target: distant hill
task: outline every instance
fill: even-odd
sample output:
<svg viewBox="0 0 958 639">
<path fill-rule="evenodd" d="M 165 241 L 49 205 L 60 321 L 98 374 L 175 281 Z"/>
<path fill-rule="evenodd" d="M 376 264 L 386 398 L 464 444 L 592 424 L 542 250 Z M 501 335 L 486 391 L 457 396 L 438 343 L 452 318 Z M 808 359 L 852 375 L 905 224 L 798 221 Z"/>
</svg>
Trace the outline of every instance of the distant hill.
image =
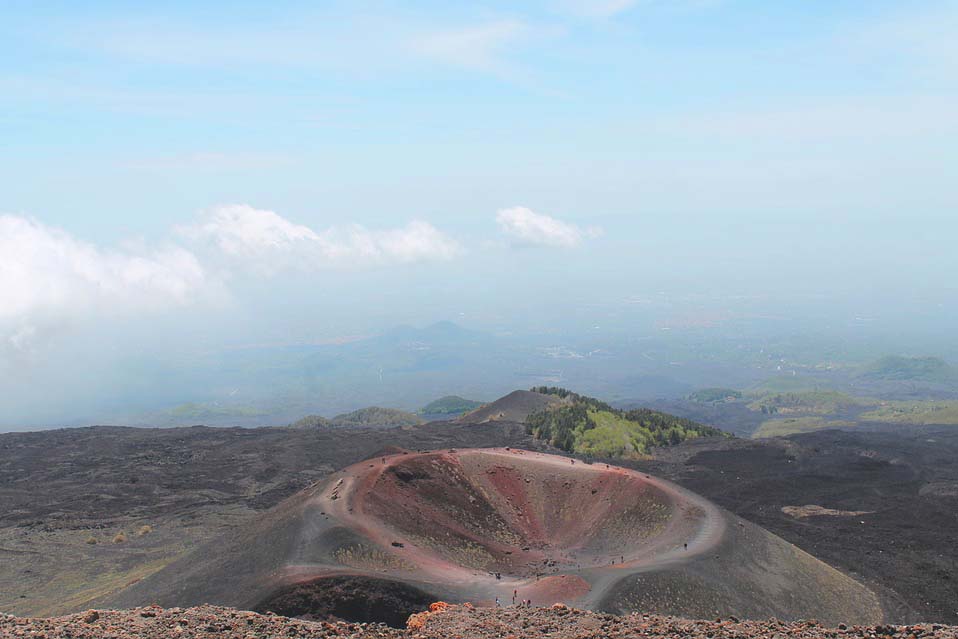
<svg viewBox="0 0 958 639">
<path fill-rule="evenodd" d="M 821 390 L 824 385 L 820 380 L 811 377 L 786 375 L 782 376 L 773 377 L 748 389 L 747 394 L 753 396 L 760 396 L 769 393 L 776 393 L 799 392 Z"/>
<path fill-rule="evenodd" d="M 461 416 L 458 421 L 465 423 L 479 423 L 493 421 L 508 421 L 524 423 L 530 414 L 543 409 L 551 405 L 562 403 L 562 399 L 558 396 L 530 391 L 517 390 L 493 402 L 482 406 L 473 411 Z"/>
<path fill-rule="evenodd" d="M 685 397 L 690 401 L 700 403 L 709 403 L 731 401 L 742 398 L 742 392 L 733 389 L 725 388 L 705 388 L 693 392 Z"/>
<path fill-rule="evenodd" d="M 842 409 L 873 404 L 875 402 L 850 396 L 836 391 L 825 390 L 795 392 L 771 393 L 765 395 L 747 404 L 750 410 L 772 415 L 779 414 L 828 414 Z"/>
<path fill-rule="evenodd" d="M 419 414 L 424 415 L 459 415 L 476 409 L 485 404 L 483 402 L 467 399 L 454 395 L 449 395 L 436 400 L 428 404 L 420 409 Z"/>
<path fill-rule="evenodd" d="M 641 457 L 648 454 L 652 447 L 674 445 L 691 438 L 706 436 L 729 436 L 723 431 L 680 417 L 644 408 L 625 411 L 616 409 L 597 399 L 580 395 L 566 389 L 541 387 L 533 389 L 539 394 L 551 395 L 562 400 L 529 415 L 525 422 L 530 433 L 560 449 L 585 455 L 608 458 L 623 457 Z"/>
<path fill-rule="evenodd" d="M 288 427 L 303 430 L 329 428 L 367 427 L 388 427 L 417 425 L 425 422 L 417 415 L 397 409 L 376 407 L 368 407 L 348 413 L 341 414 L 329 419 L 318 415 L 309 415 L 293 423 Z"/>
<path fill-rule="evenodd" d="M 162 423 L 168 421 L 176 423 L 190 422 L 198 424 L 218 420 L 233 418 L 264 417 L 266 413 L 255 408 L 240 406 L 227 406 L 214 403 L 195 403 L 191 402 L 178 405 L 161 413 L 158 421 Z"/>
<path fill-rule="evenodd" d="M 934 424 L 947 425 L 958 425 L 958 401 L 952 400 L 945 400 L 941 401 L 899 401 L 883 402 L 873 410 L 860 416 L 862 420 L 912 425 Z"/>
<path fill-rule="evenodd" d="M 397 409 L 377 407 L 373 406 L 348 413 L 338 415 L 329 420 L 331 425 L 335 427 L 366 426 L 406 426 L 425 423 L 418 415 Z"/>
<path fill-rule="evenodd" d="M 291 428 L 300 429 L 328 428 L 332 425 L 329 420 L 319 415 L 309 415 L 289 425 Z"/>
<path fill-rule="evenodd" d="M 938 381 L 946 381 L 958 377 L 954 369 L 941 359 L 936 357 L 910 357 L 893 355 L 880 358 L 865 367 L 861 374 L 864 378 L 880 380 Z"/>
</svg>

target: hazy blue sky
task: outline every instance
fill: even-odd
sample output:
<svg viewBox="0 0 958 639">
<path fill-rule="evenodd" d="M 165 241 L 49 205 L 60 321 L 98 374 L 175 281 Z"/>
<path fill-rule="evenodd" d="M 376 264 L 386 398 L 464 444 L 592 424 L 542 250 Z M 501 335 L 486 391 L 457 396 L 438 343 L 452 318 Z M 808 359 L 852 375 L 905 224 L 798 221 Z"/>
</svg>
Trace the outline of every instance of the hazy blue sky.
<svg viewBox="0 0 958 639">
<path fill-rule="evenodd" d="M 626 305 L 653 295 L 734 310 L 747 298 L 748 313 L 809 300 L 875 313 L 890 301 L 929 313 L 955 308 L 958 223 L 958 12 L 957 2 L 660 0 L 545 0 L 530 3 L 366 2 L 163 2 L 3 2 L 0 12 L 0 353 L 21 379 L 29 361 L 50 363 L 72 343 L 147 332 L 182 347 L 219 340 L 258 341 L 325 338 L 448 317 L 473 326 L 537 328 L 564 321 L 591 327 L 594 304 Z"/>
</svg>

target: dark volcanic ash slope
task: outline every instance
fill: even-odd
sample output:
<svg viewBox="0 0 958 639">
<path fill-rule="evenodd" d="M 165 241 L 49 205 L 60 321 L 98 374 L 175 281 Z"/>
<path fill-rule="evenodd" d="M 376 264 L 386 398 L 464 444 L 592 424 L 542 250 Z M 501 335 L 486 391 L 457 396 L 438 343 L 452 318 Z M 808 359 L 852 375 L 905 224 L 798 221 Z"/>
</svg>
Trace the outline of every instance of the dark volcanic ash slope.
<svg viewBox="0 0 958 639">
<path fill-rule="evenodd" d="M 958 429 L 951 426 L 886 428 L 877 433 L 860 428 L 853 431 L 830 430 L 765 440 L 691 441 L 680 447 L 658 451 L 660 459 L 629 464 L 676 481 L 851 574 L 887 589 L 886 616 L 899 621 L 938 621 L 954 624 L 958 619 Z M 816 506 L 829 509 L 796 517 L 792 507 Z"/>
<path fill-rule="evenodd" d="M 676 485 L 641 473 L 602 464 L 577 463 L 563 457 L 506 449 L 472 449 L 390 455 L 358 463 L 299 493 L 256 520 L 251 526 L 210 544 L 101 603 L 111 606 L 219 604 L 317 618 L 333 615 L 351 619 L 395 622 L 431 599 L 486 602 L 530 599 L 536 604 L 563 602 L 617 612 L 638 610 L 701 616 L 729 615 L 787 618 L 813 617 L 834 622 L 877 622 L 883 615 L 877 599 L 867 588 L 764 530 L 741 520 Z"/>
<path fill-rule="evenodd" d="M 513 422 L 522 423 L 532 413 L 546 408 L 550 406 L 562 403 L 562 399 L 554 395 L 549 395 L 532 391 L 516 390 L 495 401 L 480 407 L 458 418 L 458 422 L 475 424 L 496 421 Z"/>
<path fill-rule="evenodd" d="M 501 446 L 548 450 L 547 445 L 526 435 L 521 424 L 493 421 L 482 424 L 446 422 L 386 430 L 192 428 L 148 429 L 101 427 L 0 435 L 0 610 L 21 615 L 57 615 L 82 610 L 231 530 L 246 530 L 268 508 L 339 469 L 392 446 L 408 449 Z M 886 617 L 900 622 L 923 621 L 958 622 L 958 443 L 958 430 L 953 427 L 897 427 L 886 430 L 825 431 L 769 440 L 696 439 L 655 452 L 655 459 L 619 463 L 674 481 L 882 591 Z M 856 516 L 822 515 L 795 518 L 782 508 L 807 505 L 868 514 Z M 127 542 L 116 545 L 110 541 L 120 531 L 127 532 Z M 145 524 L 153 530 L 143 537 L 135 533 Z M 84 542 L 90 536 L 100 540 L 95 546 Z"/>
<path fill-rule="evenodd" d="M 262 513 L 335 471 L 392 447 L 408 449 L 439 449 L 454 446 L 517 446 L 534 449 L 542 445 L 526 434 L 522 424 L 503 422 L 468 424 L 439 422 L 411 427 L 387 429 L 189 428 L 155 429 L 100 427 L 0 434 L 0 611 L 22 615 L 43 616 L 65 614 L 88 608 L 93 601 L 139 580 L 230 530 L 245 529 Z M 123 531 L 127 537 L 124 543 L 112 543 L 113 537 Z M 143 526 L 149 526 L 150 534 L 137 534 Z"/>
</svg>

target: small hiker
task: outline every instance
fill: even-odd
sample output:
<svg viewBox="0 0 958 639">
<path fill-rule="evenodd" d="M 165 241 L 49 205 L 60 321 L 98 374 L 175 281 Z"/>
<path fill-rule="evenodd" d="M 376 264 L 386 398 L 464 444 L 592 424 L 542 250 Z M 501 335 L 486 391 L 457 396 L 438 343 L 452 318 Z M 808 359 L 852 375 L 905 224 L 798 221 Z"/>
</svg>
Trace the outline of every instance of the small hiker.
<svg viewBox="0 0 958 639">
<path fill-rule="evenodd" d="M 517 593 L 517 589 L 514 589 L 513 595 L 512 597 L 512 601 L 513 607 L 516 603 Z"/>
<path fill-rule="evenodd" d="M 683 544 L 685 550 L 689 549 L 688 548 L 688 544 L 686 543 Z"/>
<path fill-rule="evenodd" d="M 500 607 L 500 601 L 499 597 L 496 597 L 495 600 L 495 605 L 497 608 Z"/>
</svg>

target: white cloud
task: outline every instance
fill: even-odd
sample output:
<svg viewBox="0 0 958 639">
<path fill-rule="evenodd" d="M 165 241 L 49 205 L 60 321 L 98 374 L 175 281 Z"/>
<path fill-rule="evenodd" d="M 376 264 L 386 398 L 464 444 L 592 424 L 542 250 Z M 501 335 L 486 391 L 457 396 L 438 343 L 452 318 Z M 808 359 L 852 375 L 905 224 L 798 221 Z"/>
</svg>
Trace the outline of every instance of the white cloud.
<svg viewBox="0 0 958 639">
<path fill-rule="evenodd" d="M 142 251 L 138 253 L 102 249 L 73 237 L 64 231 L 21 216 L 0 214 L 0 321 L 0 337 L 3 341 L 2 347 L 24 351 L 37 336 L 38 324 L 91 315 L 123 314 L 187 304 L 207 283 L 206 272 L 192 253 L 178 247 Z"/>
<path fill-rule="evenodd" d="M 198 25 L 178 20 L 93 20 L 50 31 L 46 37 L 59 44 L 102 53 L 124 60 L 194 67 L 224 67 L 255 71 L 261 68 L 304 68 L 353 74 L 419 72 L 423 58 L 442 64 L 482 71 L 501 70 L 501 56 L 506 48 L 523 40 L 533 29 L 523 20 L 496 16 L 465 17 L 456 23 L 445 23 L 404 11 L 381 13 L 353 13 L 346 18 L 338 11 L 318 9 L 302 15 L 290 15 L 272 20 L 269 25 L 257 24 L 252 27 L 226 23 Z"/>
<path fill-rule="evenodd" d="M 893 10 L 880 19 L 865 23 L 856 29 L 852 29 L 840 43 L 843 53 L 865 61 L 887 73 L 898 73 L 905 77 L 910 77 L 933 81 L 936 92 L 941 93 L 946 86 L 954 89 L 958 62 L 958 42 L 954 36 L 958 23 L 958 6 L 954 3 L 941 3 L 916 11 L 913 6 L 903 10 Z"/>
<path fill-rule="evenodd" d="M 497 214 L 497 222 L 501 230 L 513 240 L 523 244 L 562 247 L 574 247 L 579 245 L 584 238 L 593 237 L 601 234 L 601 229 L 593 227 L 584 230 L 579 227 L 546 215 L 537 213 L 525 207 L 513 207 L 500 210 Z"/>
<path fill-rule="evenodd" d="M 682 12 L 706 10 L 714 8 L 724 1 L 722 0 L 580 0 L 559 0 L 555 3 L 555 7 L 558 11 L 580 17 L 595 19 L 605 19 L 612 18 L 639 8 L 665 9 L 675 12 Z"/>
<path fill-rule="evenodd" d="M 277 252 L 294 251 L 296 246 L 321 241 L 319 235 L 307 227 L 293 223 L 272 211 L 256 209 L 246 205 L 226 205 L 214 208 L 206 213 L 205 220 L 197 224 L 180 228 L 185 236 L 195 239 L 209 239 L 227 255 L 235 257 L 255 257 Z"/>
<path fill-rule="evenodd" d="M 958 121 L 953 117 L 958 100 L 945 96 L 909 96 L 880 99 L 845 99 L 817 100 L 808 104 L 792 106 L 788 108 L 732 113 L 712 113 L 700 120 L 701 131 L 730 136 L 740 140 L 744 136 L 797 141 L 812 139 L 820 139 L 832 142 L 848 139 L 873 140 L 877 138 L 892 139 L 913 139 L 917 137 L 934 136 L 958 131 Z M 696 127 L 695 122 L 685 121 L 677 125 L 681 127 Z"/>
<path fill-rule="evenodd" d="M 450 259 L 459 253 L 461 249 L 457 243 L 426 222 L 415 220 L 402 228 L 373 234 L 374 242 L 383 256 L 402 262 L 410 262 L 433 259 Z"/>
<path fill-rule="evenodd" d="M 257 270 L 273 271 L 288 267 L 314 268 L 396 262 L 401 263 L 450 259 L 462 250 L 457 242 L 426 222 L 414 221 L 401 228 L 374 232 L 359 225 L 333 227 L 319 231 L 292 222 L 274 212 L 245 205 L 223 205 L 206 212 L 200 223 L 179 229 L 186 237 L 211 242 L 228 257 L 244 260 Z"/>
<path fill-rule="evenodd" d="M 155 249 L 140 245 L 126 250 L 101 248 L 38 221 L 18 215 L 0 214 L 0 353 L 26 352 L 67 323 L 85 319 L 136 315 L 185 306 L 220 295 L 224 276 L 239 276 L 244 268 L 269 274 L 286 268 L 315 269 L 331 266 L 355 266 L 451 259 L 461 251 L 459 244 L 425 221 L 413 221 L 400 228 L 375 231 L 356 225 L 317 231 L 286 219 L 274 212 L 239 204 L 212 208 L 196 224 L 178 229 L 181 234 L 213 249 L 192 251 L 176 245 Z"/>
</svg>

